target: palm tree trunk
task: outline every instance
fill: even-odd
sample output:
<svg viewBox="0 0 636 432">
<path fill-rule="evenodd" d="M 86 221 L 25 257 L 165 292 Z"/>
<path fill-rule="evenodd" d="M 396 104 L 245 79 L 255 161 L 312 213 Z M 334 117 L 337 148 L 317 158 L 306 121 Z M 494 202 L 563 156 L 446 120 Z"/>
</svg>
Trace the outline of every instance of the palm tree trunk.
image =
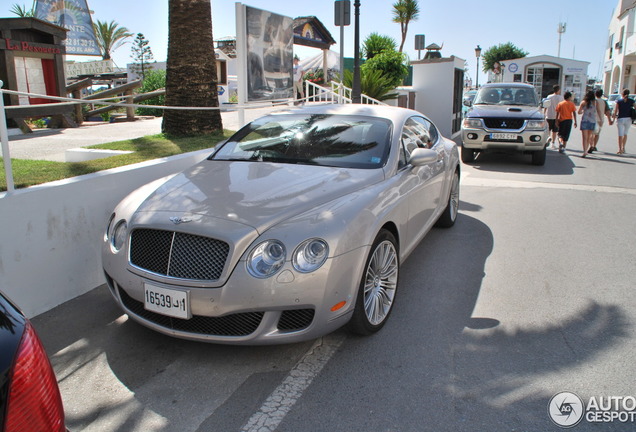
<svg viewBox="0 0 636 432">
<path fill-rule="evenodd" d="M 216 62 L 214 51 L 210 0 L 169 0 L 169 34 L 166 79 L 166 106 L 218 107 Z M 174 136 L 189 136 L 213 133 L 223 129 L 221 116 L 219 110 L 173 110 L 167 109 L 164 114 L 162 129 L 164 133 Z"/>
<path fill-rule="evenodd" d="M 404 24 L 406 23 L 401 22 L 400 24 L 401 30 L 401 34 L 402 38 L 401 39 L 401 43 L 399 48 L 399 52 L 402 53 L 406 38 L 407 34 L 408 27 L 408 23 Z"/>
</svg>

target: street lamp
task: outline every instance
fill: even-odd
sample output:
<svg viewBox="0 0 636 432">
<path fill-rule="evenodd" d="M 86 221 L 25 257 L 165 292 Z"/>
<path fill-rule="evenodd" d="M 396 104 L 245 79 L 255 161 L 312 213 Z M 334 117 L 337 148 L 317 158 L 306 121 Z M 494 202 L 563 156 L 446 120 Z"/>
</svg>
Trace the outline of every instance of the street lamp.
<svg viewBox="0 0 636 432">
<path fill-rule="evenodd" d="M 476 87 L 478 90 L 479 86 L 479 82 L 478 80 L 479 74 L 479 57 L 480 59 L 482 49 L 481 48 L 478 44 L 477 47 L 475 49 L 475 53 L 477 62 L 476 79 Z"/>
<path fill-rule="evenodd" d="M 354 3 L 354 66 L 351 99 L 353 104 L 361 104 L 361 85 L 359 46 L 360 48 L 359 38 L 360 20 L 359 22 L 360 12 L 360 0 L 355 0 Z"/>
</svg>

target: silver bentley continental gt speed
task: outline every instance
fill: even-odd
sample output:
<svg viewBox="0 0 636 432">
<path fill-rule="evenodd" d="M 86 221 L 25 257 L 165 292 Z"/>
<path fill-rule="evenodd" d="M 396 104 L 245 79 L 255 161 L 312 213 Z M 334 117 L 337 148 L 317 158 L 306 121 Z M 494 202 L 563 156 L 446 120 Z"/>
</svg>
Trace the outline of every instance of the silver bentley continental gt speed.
<svg viewBox="0 0 636 432">
<path fill-rule="evenodd" d="M 331 105 L 290 110 L 265 116 L 245 126 L 225 142 L 218 145 L 210 157 L 179 174 L 147 185 L 131 193 L 114 210 L 104 236 L 102 252 L 106 279 L 113 297 L 129 317 L 152 329 L 175 337 L 216 343 L 249 344 L 287 343 L 316 338 L 347 324 L 351 331 L 368 336 L 384 327 L 398 294 L 399 267 L 433 226 L 451 227 L 458 214 L 460 166 L 456 143 L 441 136 L 436 127 L 421 113 L 401 108 L 364 105 Z"/>
</svg>

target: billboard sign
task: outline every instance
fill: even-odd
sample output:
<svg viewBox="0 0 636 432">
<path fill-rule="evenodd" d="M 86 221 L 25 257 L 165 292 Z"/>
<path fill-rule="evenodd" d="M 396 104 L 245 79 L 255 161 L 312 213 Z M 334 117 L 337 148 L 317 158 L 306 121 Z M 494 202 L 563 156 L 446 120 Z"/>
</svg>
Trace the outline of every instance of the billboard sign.
<svg viewBox="0 0 636 432">
<path fill-rule="evenodd" d="M 66 78 L 73 78 L 85 75 L 97 75 L 113 73 L 115 72 L 113 60 L 101 60 L 103 61 L 85 62 L 66 62 L 65 65 Z"/>
<path fill-rule="evenodd" d="M 86 0 L 37 0 L 34 17 L 62 27 L 68 30 L 66 39 L 62 42 L 66 49 L 66 54 L 75 55 L 95 55 L 102 56 L 95 35 L 92 21 Z"/>
<path fill-rule="evenodd" d="M 260 101 L 286 99 L 293 97 L 293 19 L 267 11 L 245 6 L 245 30 L 246 52 L 239 52 L 238 55 L 247 55 L 246 63 L 247 69 L 247 101 Z"/>
</svg>

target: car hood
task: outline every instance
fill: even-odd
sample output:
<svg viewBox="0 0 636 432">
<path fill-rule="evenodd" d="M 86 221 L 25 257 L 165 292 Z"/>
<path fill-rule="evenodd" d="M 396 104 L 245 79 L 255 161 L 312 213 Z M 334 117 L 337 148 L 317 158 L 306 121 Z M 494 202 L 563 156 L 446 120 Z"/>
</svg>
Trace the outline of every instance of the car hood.
<svg viewBox="0 0 636 432">
<path fill-rule="evenodd" d="M 171 212 L 175 214 L 187 213 L 205 216 L 250 226 L 262 233 L 270 227 L 288 218 L 314 208 L 337 198 L 354 192 L 384 179 L 383 169 L 355 169 L 245 161 L 235 162 L 206 160 L 172 178 L 158 188 L 138 207 L 137 212 Z"/>
<path fill-rule="evenodd" d="M 544 119 L 542 107 L 535 107 L 516 105 L 512 106 L 486 105 L 479 104 L 473 106 L 471 110 L 467 113 L 467 117 L 500 117 L 532 119 Z"/>
</svg>

